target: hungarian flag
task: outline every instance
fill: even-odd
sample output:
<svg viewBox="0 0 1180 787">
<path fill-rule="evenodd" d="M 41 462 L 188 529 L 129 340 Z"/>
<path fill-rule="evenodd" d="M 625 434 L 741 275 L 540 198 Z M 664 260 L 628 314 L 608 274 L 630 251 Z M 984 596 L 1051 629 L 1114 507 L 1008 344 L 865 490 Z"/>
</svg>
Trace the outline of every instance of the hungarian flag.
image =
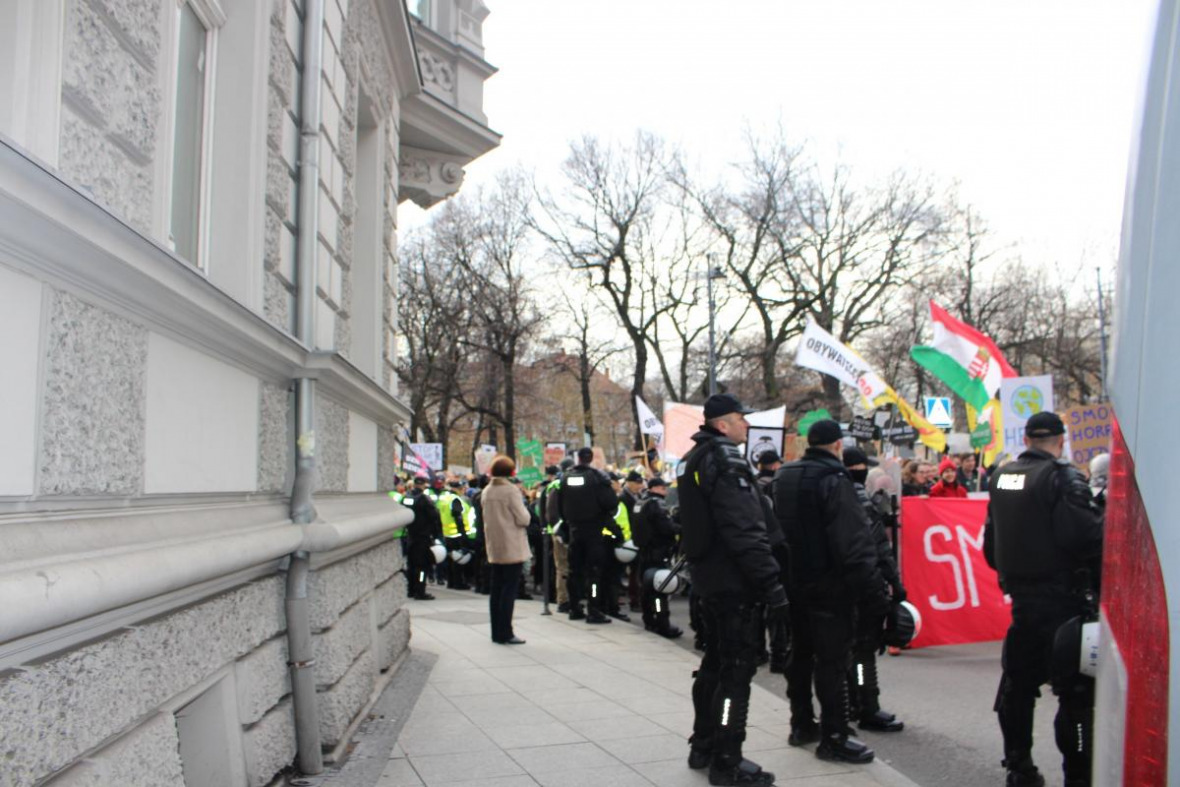
<svg viewBox="0 0 1180 787">
<path fill-rule="evenodd" d="M 965 401 L 980 412 L 996 395 L 1002 378 L 1017 376 L 991 339 L 972 327 L 952 317 L 932 300 L 930 305 L 934 336 L 932 344 L 928 346 L 917 345 L 911 348 L 911 358 L 930 372 Z"/>
</svg>

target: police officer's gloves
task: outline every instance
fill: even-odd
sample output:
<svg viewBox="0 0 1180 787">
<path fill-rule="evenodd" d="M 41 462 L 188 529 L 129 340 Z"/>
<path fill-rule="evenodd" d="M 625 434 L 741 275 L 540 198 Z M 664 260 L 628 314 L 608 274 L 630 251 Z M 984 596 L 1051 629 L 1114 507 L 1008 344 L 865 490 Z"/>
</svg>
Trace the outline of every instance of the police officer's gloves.
<svg viewBox="0 0 1180 787">
<path fill-rule="evenodd" d="M 789 603 L 787 598 L 785 589 L 779 584 L 767 597 L 765 602 L 767 619 L 772 622 L 784 622 L 787 620 L 789 611 Z"/>
</svg>

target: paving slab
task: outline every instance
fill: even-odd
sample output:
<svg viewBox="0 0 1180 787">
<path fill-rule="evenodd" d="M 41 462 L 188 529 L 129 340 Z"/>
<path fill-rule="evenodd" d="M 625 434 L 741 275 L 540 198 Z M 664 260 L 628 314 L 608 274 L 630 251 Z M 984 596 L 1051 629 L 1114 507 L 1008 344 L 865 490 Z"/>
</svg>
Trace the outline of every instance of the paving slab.
<svg viewBox="0 0 1180 787">
<path fill-rule="evenodd" d="M 412 621 L 412 650 L 433 659 L 433 666 L 377 782 L 380 787 L 538 786 L 543 787 L 706 787 L 707 774 L 687 768 L 688 739 L 692 726 L 691 683 L 700 657 L 637 626 L 620 623 L 592 627 L 560 615 L 542 616 L 540 602 L 517 602 L 513 629 L 528 643 L 517 647 L 491 643 L 485 596 L 437 588 L 435 601 L 407 601 Z M 813 747 L 793 748 L 785 744 L 790 715 L 784 695 L 753 686 L 746 750 L 784 785 L 803 787 L 916 787 L 913 783 L 881 761 L 859 767 L 819 761 Z"/>
</svg>

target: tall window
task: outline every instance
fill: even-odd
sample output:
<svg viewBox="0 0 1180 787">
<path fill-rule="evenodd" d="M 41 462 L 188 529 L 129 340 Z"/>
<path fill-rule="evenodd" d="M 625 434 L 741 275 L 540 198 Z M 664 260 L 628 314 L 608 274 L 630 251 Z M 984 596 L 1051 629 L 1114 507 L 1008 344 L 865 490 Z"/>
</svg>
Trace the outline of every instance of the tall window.
<svg viewBox="0 0 1180 787">
<path fill-rule="evenodd" d="M 203 204 L 207 116 L 207 96 L 213 47 L 211 28 L 190 2 L 181 2 L 177 9 L 176 32 L 176 76 L 174 102 L 170 226 L 169 236 L 173 251 L 194 265 L 200 265 Z"/>
</svg>

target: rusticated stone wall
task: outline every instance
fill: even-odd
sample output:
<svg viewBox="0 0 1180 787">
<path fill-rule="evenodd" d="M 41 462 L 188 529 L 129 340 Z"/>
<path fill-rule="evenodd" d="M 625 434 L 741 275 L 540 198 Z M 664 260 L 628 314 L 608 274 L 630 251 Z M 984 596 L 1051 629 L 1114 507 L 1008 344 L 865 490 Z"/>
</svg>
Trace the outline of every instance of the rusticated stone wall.
<svg viewBox="0 0 1180 787">
<path fill-rule="evenodd" d="M 69 0 L 64 31 L 60 167 L 63 173 L 91 192 L 93 196 L 144 234 L 151 234 L 153 198 L 153 164 L 156 153 L 157 128 L 161 117 L 161 100 L 158 75 L 160 45 L 159 4 L 153 0 Z"/>
</svg>

